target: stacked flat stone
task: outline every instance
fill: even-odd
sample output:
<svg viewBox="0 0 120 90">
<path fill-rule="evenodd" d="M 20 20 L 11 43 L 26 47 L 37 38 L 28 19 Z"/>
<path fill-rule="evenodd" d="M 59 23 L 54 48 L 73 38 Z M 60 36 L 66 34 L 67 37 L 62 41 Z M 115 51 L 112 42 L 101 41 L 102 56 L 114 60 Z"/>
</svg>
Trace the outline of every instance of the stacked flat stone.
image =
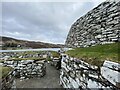
<svg viewBox="0 0 120 90">
<path fill-rule="evenodd" d="M 50 62 L 51 65 L 55 67 L 56 67 L 58 62 L 59 62 L 59 58 L 53 58 Z"/>
<path fill-rule="evenodd" d="M 28 78 L 37 77 L 41 77 L 45 75 L 46 73 L 46 69 L 45 62 L 43 61 L 37 61 L 35 64 L 34 61 L 32 61 L 27 63 L 22 63 L 18 64 L 18 66 L 16 68 L 16 73 L 19 73 L 21 79 Z"/>
<path fill-rule="evenodd" d="M 36 52 L 35 54 L 30 53 L 32 54 L 27 54 L 24 52 L 2 52 L 4 53 L 0 53 L 1 56 L 0 59 L 4 60 L 8 60 L 8 59 L 16 57 L 21 58 L 35 58 L 40 57 L 38 58 L 43 58 L 44 54 L 45 55 L 47 54 L 45 52 L 39 53 Z M 22 55 L 21 56 L 21 54 L 22 54 Z"/>
<path fill-rule="evenodd" d="M 19 61 L 7 61 L 2 65 L 9 66 L 15 69 L 15 76 L 21 78 L 22 79 L 34 77 L 41 77 L 45 75 L 46 73 L 46 69 L 45 60 L 36 61 L 34 60 L 23 60 Z"/>
<path fill-rule="evenodd" d="M 60 72 L 60 84 L 65 88 L 77 88 L 84 89 L 101 88 L 108 88 L 112 90 L 115 89 L 119 89 L 120 87 L 119 88 L 120 84 L 120 80 L 119 82 L 118 78 L 120 75 L 120 68 L 119 66 L 120 64 L 109 61 L 105 61 L 102 67 L 99 68 L 99 67 L 91 65 L 87 63 L 82 60 L 77 60 L 79 59 L 69 57 L 67 56 L 68 57 L 63 57 L 62 60 L 62 68 Z"/>
<path fill-rule="evenodd" d="M 99 5 L 90 11 L 85 15 L 79 18 L 71 27 L 68 35 L 66 41 L 66 45 L 70 47 L 84 47 L 93 46 L 97 44 L 101 44 L 117 42 L 120 41 L 119 35 L 120 29 L 120 21 L 119 23 L 120 17 L 120 0 L 114 0 L 108 1 L 108 0 L 104 2 Z"/>
</svg>

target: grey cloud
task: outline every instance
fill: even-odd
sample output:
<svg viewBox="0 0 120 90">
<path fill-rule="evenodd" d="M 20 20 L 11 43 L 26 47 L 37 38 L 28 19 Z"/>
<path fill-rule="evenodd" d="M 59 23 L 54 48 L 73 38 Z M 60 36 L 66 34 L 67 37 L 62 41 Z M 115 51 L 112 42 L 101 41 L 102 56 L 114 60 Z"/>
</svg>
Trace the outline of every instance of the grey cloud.
<svg viewBox="0 0 120 90">
<path fill-rule="evenodd" d="M 80 3 L 62 2 L 61 3 L 55 2 L 38 3 L 34 2 L 5 2 L 3 3 L 2 4 L 2 35 L 7 36 L 16 37 L 14 38 L 22 39 L 31 40 L 48 42 L 57 43 L 64 43 L 67 36 L 69 30 L 73 22 L 83 15 L 88 11 L 92 9 L 95 5 L 95 3 L 93 2 L 84 2 Z"/>
</svg>

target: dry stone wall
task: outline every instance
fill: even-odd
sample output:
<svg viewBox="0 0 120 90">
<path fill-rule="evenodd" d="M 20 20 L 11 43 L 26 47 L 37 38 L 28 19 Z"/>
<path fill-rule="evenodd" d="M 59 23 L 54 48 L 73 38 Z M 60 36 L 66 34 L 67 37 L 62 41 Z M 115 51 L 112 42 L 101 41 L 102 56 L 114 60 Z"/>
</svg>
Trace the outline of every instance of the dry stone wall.
<svg viewBox="0 0 120 90">
<path fill-rule="evenodd" d="M 66 42 L 65 44 L 70 47 L 85 47 L 92 46 L 98 44 L 102 44 L 116 42 L 120 41 L 119 35 L 120 29 L 120 0 L 110 0 L 112 1 L 107 1 L 102 3 L 96 7 L 92 10 L 90 11 L 85 15 L 81 17 L 72 25 L 68 35 L 67 38 Z"/>
<path fill-rule="evenodd" d="M 101 90 L 103 89 L 108 90 L 106 89 L 111 90 L 116 90 L 120 89 L 120 82 L 119 78 L 120 74 L 120 64 L 113 62 L 109 61 L 105 61 L 103 64 L 103 66 L 99 68 L 96 66 L 91 65 L 81 60 L 74 58 L 72 58 L 66 55 L 63 55 L 61 64 L 62 66 L 60 73 L 60 84 L 65 88 L 79 88 L 81 90 L 88 90 L 92 89 L 93 90 L 93 88 L 98 90 L 98 89 L 102 88 Z"/>
<path fill-rule="evenodd" d="M 59 58 L 52 58 L 54 59 L 50 61 L 51 66 L 57 67 L 57 63 L 59 62 Z"/>
<path fill-rule="evenodd" d="M 45 75 L 46 73 L 46 67 L 45 60 L 35 61 L 37 60 L 22 60 L 18 61 L 4 61 L 3 66 L 8 66 L 14 68 L 14 71 L 15 77 L 21 78 L 19 79 L 23 80 L 27 78 L 37 77 L 41 77 Z"/>
</svg>

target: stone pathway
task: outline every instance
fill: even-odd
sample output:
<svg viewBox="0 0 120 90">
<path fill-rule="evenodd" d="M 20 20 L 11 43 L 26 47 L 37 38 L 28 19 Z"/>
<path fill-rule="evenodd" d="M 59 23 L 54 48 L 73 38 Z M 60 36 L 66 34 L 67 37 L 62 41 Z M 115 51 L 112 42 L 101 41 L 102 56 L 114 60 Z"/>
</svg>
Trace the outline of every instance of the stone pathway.
<svg viewBox="0 0 120 90">
<path fill-rule="evenodd" d="M 59 85 L 59 78 L 60 80 L 59 75 L 59 70 L 57 70 L 52 66 L 48 64 L 46 64 L 46 71 L 47 69 L 46 74 L 44 77 L 40 78 L 33 78 L 26 80 L 20 81 L 20 79 L 16 79 L 16 87 L 19 88 L 61 88 L 63 87 Z"/>
</svg>

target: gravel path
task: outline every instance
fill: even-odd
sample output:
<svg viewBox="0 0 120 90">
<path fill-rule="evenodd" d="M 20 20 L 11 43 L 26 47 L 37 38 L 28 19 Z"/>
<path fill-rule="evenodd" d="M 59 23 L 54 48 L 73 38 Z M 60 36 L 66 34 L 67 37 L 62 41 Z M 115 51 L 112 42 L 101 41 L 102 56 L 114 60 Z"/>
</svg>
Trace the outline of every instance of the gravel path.
<svg viewBox="0 0 120 90">
<path fill-rule="evenodd" d="M 59 84 L 59 70 L 57 70 L 52 66 L 48 64 L 46 64 L 46 69 L 47 71 L 45 76 L 41 78 L 33 78 L 26 80 L 20 81 L 20 79 L 16 79 L 16 87 L 19 88 L 62 88 Z"/>
</svg>

